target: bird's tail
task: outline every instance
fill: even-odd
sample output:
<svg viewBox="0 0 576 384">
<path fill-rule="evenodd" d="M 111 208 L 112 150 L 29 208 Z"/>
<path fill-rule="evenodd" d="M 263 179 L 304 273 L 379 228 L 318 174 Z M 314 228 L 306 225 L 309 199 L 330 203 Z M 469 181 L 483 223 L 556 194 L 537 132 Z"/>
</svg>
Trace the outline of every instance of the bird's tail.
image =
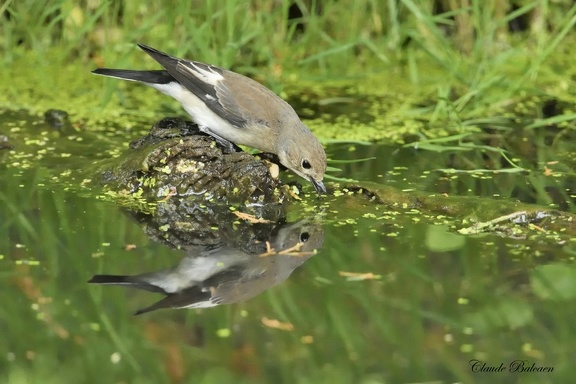
<svg viewBox="0 0 576 384">
<path fill-rule="evenodd" d="M 119 69 L 99 68 L 91 72 L 98 75 L 99 75 L 121 79 L 152 84 L 167 84 L 176 80 L 165 70 L 148 70 L 144 71 Z"/>
</svg>

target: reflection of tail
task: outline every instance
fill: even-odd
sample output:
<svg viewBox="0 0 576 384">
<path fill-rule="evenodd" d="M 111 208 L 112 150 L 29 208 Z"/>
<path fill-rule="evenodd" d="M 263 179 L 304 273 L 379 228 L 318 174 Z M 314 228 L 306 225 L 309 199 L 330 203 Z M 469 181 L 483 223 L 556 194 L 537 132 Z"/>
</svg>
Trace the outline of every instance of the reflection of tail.
<svg viewBox="0 0 576 384">
<path fill-rule="evenodd" d="M 133 315 L 138 315 L 159 309 L 168 308 L 206 308 L 218 305 L 211 300 L 212 290 L 193 285 L 175 293 L 169 292 L 157 285 L 143 281 L 143 275 L 132 276 L 116 275 L 94 275 L 87 283 L 107 285 L 119 285 L 163 294 L 167 296 L 156 303 L 137 311 Z"/>
<path fill-rule="evenodd" d="M 88 283 L 103 284 L 133 284 L 129 281 L 130 276 L 116 275 L 95 275 L 88 281 Z"/>
<path fill-rule="evenodd" d="M 118 285 L 127 286 L 133 288 L 154 292 L 166 294 L 165 290 L 160 287 L 136 278 L 135 276 L 119 275 L 95 275 L 87 282 L 90 283 L 106 285 Z"/>
</svg>

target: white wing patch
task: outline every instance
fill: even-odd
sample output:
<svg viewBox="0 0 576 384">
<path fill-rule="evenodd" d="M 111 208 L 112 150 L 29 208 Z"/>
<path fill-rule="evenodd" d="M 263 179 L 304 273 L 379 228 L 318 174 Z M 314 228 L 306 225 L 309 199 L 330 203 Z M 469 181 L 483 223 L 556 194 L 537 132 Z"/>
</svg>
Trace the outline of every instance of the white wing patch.
<svg viewBox="0 0 576 384">
<path fill-rule="evenodd" d="M 202 68 L 198 66 L 193 62 L 182 62 L 182 61 L 177 64 L 183 67 L 187 71 L 195 77 L 208 84 L 215 86 L 220 81 L 224 79 L 222 75 L 213 70 L 210 66 L 207 65 L 208 70 Z"/>
</svg>

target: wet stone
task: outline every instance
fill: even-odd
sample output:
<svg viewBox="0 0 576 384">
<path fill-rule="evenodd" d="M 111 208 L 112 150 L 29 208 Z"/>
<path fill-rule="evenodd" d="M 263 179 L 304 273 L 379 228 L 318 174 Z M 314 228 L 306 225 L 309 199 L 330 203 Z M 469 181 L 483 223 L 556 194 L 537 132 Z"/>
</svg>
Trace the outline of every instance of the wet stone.
<svg viewBox="0 0 576 384">
<path fill-rule="evenodd" d="M 48 109 L 44 114 L 44 118 L 46 123 L 53 128 L 57 130 L 65 131 L 70 127 L 70 123 L 68 114 L 66 111 L 55 109 Z"/>
</svg>

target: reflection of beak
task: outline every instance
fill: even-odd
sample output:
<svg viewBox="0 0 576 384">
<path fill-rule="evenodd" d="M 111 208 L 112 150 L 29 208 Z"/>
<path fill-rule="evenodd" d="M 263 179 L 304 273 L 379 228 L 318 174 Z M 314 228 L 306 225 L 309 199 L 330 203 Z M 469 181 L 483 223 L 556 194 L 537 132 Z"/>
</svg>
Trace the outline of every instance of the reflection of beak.
<svg viewBox="0 0 576 384">
<path fill-rule="evenodd" d="M 310 180 L 314 187 L 316 191 L 319 195 L 323 193 L 325 194 L 327 191 L 322 181 L 317 181 L 311 177 L 310 176 Z"/>
</svg>

